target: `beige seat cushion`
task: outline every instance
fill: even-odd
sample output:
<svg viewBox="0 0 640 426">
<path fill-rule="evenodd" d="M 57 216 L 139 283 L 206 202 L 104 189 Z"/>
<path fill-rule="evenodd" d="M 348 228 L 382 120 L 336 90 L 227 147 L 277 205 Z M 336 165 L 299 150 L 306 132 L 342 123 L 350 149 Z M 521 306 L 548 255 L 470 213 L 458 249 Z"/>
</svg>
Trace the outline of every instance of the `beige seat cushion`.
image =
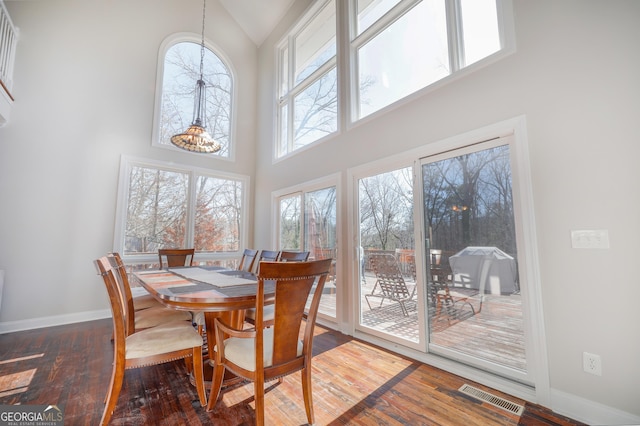
<svg viewBox="0 0 640 426">
<path fill-rule="evenodd" d="M 243 368 L 250 371 L 255 371 L 255 347 L 254 338 L 239 338 L 233 337 L 225 340 L 225 355 L 226 359 Z M 264 329 L 264 366 L 269 368 L 273 363 L 273 327 Z M 303 345 L 302 341 L 298 341 L 297 355 L 302 356 Z"/>
<path fill-rule="evenodd" d="M 273 305 L 266 305 L 268 306 L 264 306 L 263 315 L 263 321 L 273 321 L 275 317 L 275 306 Z M 245 317 L 251 319 L 255 321 L 255 318 L 256 312 L 255 308 L 252 308 L 245 311 Z"/>
<path fill-rule="evenodd" d="M 180 321 L 187 321 L 191 322 L 191 313 L 184 311 L 180 311 L 163 307 L 154 307 L 135 312 L 135 324 L 136 330 L 148 328 L 171 322 Z"/>
<path fill-rule="evenodd" d="M 160 307 L 163 305 L 153 297 L 153 296 L 149 294 L 145 294 L 137 297 L 133 297 L 134 310 L 136 311 L 150 308 L 155 307 Z"/>
<path fill-rule="evenodd" d="M 204 312 L 200 311 L 192 311 L 190 313 L 192 317 L 192 322 L 197 325 L 202 326 L 206 325 L 205 324 Z"/>
<path fill-rule="evenodd" d="M 126 352 L 125 357 L 128 359 L 146 357 L 184 349 L 188 349 L 202 346 L 203 342 L 202 336 L 195 330 L 191 324 L 182 321 L 178 322 L 165 324 L 140 331 L 133 334 L 126 338 Z"/>
</svg>

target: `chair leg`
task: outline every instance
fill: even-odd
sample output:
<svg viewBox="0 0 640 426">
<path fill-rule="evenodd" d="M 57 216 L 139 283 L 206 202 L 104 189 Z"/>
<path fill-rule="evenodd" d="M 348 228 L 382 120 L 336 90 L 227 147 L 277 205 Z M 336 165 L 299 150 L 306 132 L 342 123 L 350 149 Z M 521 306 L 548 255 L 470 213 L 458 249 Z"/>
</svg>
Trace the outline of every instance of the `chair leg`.
<svg viewBox="0 0 640 426">
<path fill-rule="evenodd" d="M 203 371 L 203 362 L 202 347 L 195 347 L 193 350 L 193 366 L 192 373 L 194 377 L 197 391 L 202 408 L 203 407 L 207 406 L 206 393 L 204 382 Z"/>
<path fill-rule="evenodd" d="M 115 362 L 109 389 L 105 399 L 105 406 L 100 424 L 102 426 L 108 425 L 110 419 L 115 409 L 119 395 L 123 382 L 125 370 L 123 365 L 119 365 Z"/>
<path fill-rule="evenodd" d="M 313 406 L 312 391 L 311 370 L 311 366 L 307 365 L 301 372 L 303 396 L 305 405 L 305 409 L 307 417 L 308 422 L 311 426 L 315 423 Z"/>
<path fill-rule="evenodd" d="M 262 376 L 260 377 L 256 377 L 256 380 L 254 382 L 254 392 L 255 404 L 256 426 L 264 426 L 265 419 L 264 400 L 264 377 Z"/>
<path fill-rule="evenodd" d="M 217 364 L 214 367 L 213 372 L 212 383 L 206 410 L 208 411 L 212 411 L 216 404 L 219 397 L 222 384 L 224 376 L 225 368 L 224 366 Z"/>
<path fill-rule="evenodd" d="M 193 366 L 195 359 L 195 353 L 193 359 L 191 358 L 185 358 L 185 364 L 187 372 L 187 374 L 191 374 L 194 370 L 194 364 Z"/>
</svg>

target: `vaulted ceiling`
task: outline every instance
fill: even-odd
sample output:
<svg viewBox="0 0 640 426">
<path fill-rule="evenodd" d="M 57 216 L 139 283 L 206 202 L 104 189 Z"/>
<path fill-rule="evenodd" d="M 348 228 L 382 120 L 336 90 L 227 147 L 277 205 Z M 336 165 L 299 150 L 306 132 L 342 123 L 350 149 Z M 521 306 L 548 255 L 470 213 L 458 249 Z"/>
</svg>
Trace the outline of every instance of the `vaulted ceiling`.
<svg viewBox="0 0 640 426">
<path fill-rule="evenodd" d="M 260 46 L 284 15 L 291 5 L 296 0 L 218 0 L 222 4 L 257 46 Z"/>
</svg>

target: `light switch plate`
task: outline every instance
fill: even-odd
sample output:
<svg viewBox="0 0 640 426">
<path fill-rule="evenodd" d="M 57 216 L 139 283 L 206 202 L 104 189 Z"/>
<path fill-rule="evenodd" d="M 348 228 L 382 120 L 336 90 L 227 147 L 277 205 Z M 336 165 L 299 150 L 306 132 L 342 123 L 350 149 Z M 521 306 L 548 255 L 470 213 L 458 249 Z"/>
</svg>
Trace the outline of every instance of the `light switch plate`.
<svg viewBox="0 0 640 426">
<path fill-rule="evenodd" d="M 599 249 L 609 249 L 609 237 L 608 230 L 604 229 L 605 230 L 575 230 L 571 231 L 572 248 Z"/>
</svg>

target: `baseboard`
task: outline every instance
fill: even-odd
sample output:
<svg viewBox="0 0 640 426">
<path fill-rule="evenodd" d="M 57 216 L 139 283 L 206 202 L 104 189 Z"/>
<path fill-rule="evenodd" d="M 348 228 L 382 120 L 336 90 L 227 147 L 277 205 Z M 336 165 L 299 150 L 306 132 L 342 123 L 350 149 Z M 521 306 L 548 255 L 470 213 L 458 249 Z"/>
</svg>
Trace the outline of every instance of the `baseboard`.
<svg viewBox="0 0 640 426">
<path fill-rule="evenodd" d="M 4 322 L 0 322 L 0 334 L 4 334 L 8 333 L 28 330 L 75 323 L 107 318 L 111 317 L 111 309 L 105 309 L 103 310 L 82 312 L 78 313 L 54 316 L 34 318 L 23 320 Z"/>
<path fill-rule="evenodd" d="M 625 412 L 603 404 L 585 399 L 559 390 L 551 389 L 550 392 L 553 406 L 552 410 L 557 413 L 588 424 L 594 426 L 635 426 L 640 425 L 640 416 Z"/>
</svg>

